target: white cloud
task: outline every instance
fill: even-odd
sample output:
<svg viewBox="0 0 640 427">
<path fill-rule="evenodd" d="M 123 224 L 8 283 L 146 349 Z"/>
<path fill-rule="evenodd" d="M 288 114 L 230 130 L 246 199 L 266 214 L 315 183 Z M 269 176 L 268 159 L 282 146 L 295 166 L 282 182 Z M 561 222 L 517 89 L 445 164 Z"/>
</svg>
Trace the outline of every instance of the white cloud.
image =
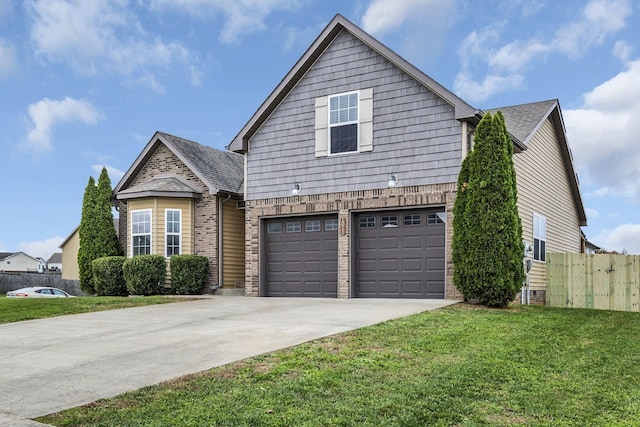
<svg viewBox="0 0 640 427">
<path fill-rule="evenodd" d="M 459 96 L 474 101 L 486 100 L 494 94 L 519 87 L 515 85 L 506 88 L 499 85 L 492 85 L 491 81 L 500 81 L 500 77 L 510 83 L 523 82 L 522 72 L 530 67 L 531 63 L 550 54 L 557 53 L 577 58 L 593 46 L 599 44 L 625 27 L 627 19 L 632 12 L 630 0 L 591 0 L 584 8 L 581 15 L 575 20 L 558 29 L 548 41 L 537 37 L 529 40 L 516 40 L 499 47 L 495 46 L 498 33 L 502 31 L 503 25 L 477 32 L 470 33 L 461 44 L 458 52 L 462 66 L 459 77 L 454 85 L 454 90 Z M 489 75 L 480 79 L 473 79 L 472 74 L 480 65 L 490 70 Z M 487 89 L 482 92 L 474 92 L 473 89 L 479 85 Z M 469 85 L 468 81 L 484 81 L 475 85 Z"/>
<path fill-rule="evenodd" d="M 623 196 L 640 203 L 640 146 L 636 140 L 636 119 L 640 113 L 640 59 L 626 64 L 628 68 L 584 95 L 584 103 L 581 108 L 565 110 L 564 115 L 569 140 L 571 144 L 577 168 L 581 175 L 586 175 L 589 182 L 597 188 L 595 194 L 601 196 L 612 195 Z"/>
<path fill-rule="evenodd" d="M 90 166 L 95 173 L 98 178 L 101 172 L 103 167 L 106 167 L 111 182 L 113 187 L 124 175 L 126 173 L 110 165 L 95 164 Z"/>
<path fill-rule="evenodd" d="M 600 214 L 598 210 L 591 208 L 585 208 L 585 211 L 588 219 L 596 219 L 600 217 Z"/>
<path fill-rule="evenodd" d="M 9 74 L 16 69 L 16 57 L 15 50 L 14 46 L 10 43 L 1 39 L 0 40 L 0 76 Z"/>
<path fill-rule="evenodd" d="M 458 6 L 455 1 L 447 0 L 373 0 L 362 15 L 361 24 L 364 30 L 376 36 L 380 37 L 393 31 L 393 37 L 397 39 L 400 46 L 399 52 L 413 62 L 424 65 L 435 60 L 443 46 L 447 36 L 447 28 L 453 25 L 459 13 Z"/>
<path fill-rule="evenodd" d="M 630 57 L 633 51 L 633 47 L 624 41 L 619 40 L 614 44 L 613 52 L 614 56 L 622 60 L 623 61 L 627 61 Z"/>
<path fill-rule="evenodd" d="M 297 9 L 303 0 L 151 0 L 152 9 L 160 11 L 168 9 L 178 9 L 199 17 L 205 14 L 222 15 L 224 19 L 224 23 L 219 33 L 219 42 L 226 44 L 238 44 L 241 38 L 249 34 L 255 33 L 266 29 L 265 19 L 274 11 L 285 11 Z"/>
<path fill-rule="evenodd" d="M 187 48 L 176 42 L 165 42 L 158 37 L 154 37 L 145 31 L 141 22 L 135 14 L 129 2 L 124 0 L 31 0 L 28 4 L 30 8 L 32 21 L 31 36 L 37 55 L 52 62 L 69 64 L 78 72 L 89 75 L 104 72 L 127 75 L 138 72 L 148 76 L 155 67 L 168 67 L 175 62 L 185 63 L 190 66 L 191 54 Z M 151 85 L 151 90 L 156 90 L 157 86 Z M 143 78 L 141 83 L 149 83 Z"/>
<path fill-rule="evenodd" d="M 444 4 L 453 2 L 446 0 L 396 0 L 392 2 L 385 0 L 373 0 L 365 12 L 362 18 L 363 29 L 369 33 L 382 34 L 405 24 L 405 22 L 413 19 L 418 15 L 426 14 L 430 11 L 439 7 Z"/>
<path fill-rule="evenodd" d="M 40 257 L 45 259 L 45 262 L 54 252 L 60 252 L 59 245 L 64 241 L 64 237 L 57 236 L 41 241 L 27 242 L 23 242 L 19 243 L 18 247 L 18 251 L 23 252 L 33 257 Z"/>
<path fill-rule="evenodd" d="M 52 148 L 51 139 L 52 128 L 59 123 L 67 122 L 80 121 L 86 124 L 94 124 L 103 118 L 102 114 L 95 109 L 89 102 L 82 100 L 78 100 L 68 97 L 61 100 L 54 100 L 45 98 L 29 106 L 28 113 L 33 123 L 33 128 L 28 132 L 27 139 L 27 147 L 37 151 L 44 150 L 49 150 Z"/>
<path fill-rule="evenodd" d="M 607 250 L 614 250 L 619 251 L 626 250 L 628 254 L 640 255 L 640 224 L 631 224 L 630 223 L 620 225 L 614 229 L 609 229 L 603 230 L 591 240 L 597 244 Z"/>
<path fill-rule="evenodd" d="M 485 76 L 481 82 L 474 80 L 472 74 L 460 72 L 456 77 L 454 81 L 454 85 L 457 93 L 462 93 L 466 94 L 466 98 L 472 101 L 486 99 L 495 94 L 517 88 L 521 86 L 524 80 L 523 76 L 518 74 L 514 74 L 506 76 L 492 75 Z"/>
</svg>

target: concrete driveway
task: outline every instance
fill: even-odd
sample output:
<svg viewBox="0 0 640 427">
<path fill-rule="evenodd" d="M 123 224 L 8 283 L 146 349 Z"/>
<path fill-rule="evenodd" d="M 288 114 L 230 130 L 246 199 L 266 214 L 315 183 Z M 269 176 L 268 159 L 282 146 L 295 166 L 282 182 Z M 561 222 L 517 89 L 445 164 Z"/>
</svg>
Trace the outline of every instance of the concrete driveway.
<svg viewBox="0 0 640 427">
<path fill-rule="evenodd" d="M 327 336 L 455 303 L 447 300 L 314 299 L 310 298 L 255 298 L 224 296 L 216 296 L 194 301 L 67 316 L 0 325 L 0 426 L 21 426 L 34 425 L 29 419 L 77 406 L 184 375 L 201 371 L 242 359 Z"/>
</svg>

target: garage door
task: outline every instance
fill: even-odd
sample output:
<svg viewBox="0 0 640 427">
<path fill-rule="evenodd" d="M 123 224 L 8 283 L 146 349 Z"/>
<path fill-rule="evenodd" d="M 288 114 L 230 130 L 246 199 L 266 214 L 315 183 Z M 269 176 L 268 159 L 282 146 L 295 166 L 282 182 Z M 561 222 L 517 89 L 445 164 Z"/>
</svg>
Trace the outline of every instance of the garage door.
<svg viewBox="0 0 640 427">
<path fill-rule="evenodd" d="M 355 225 L 357 232 L 357 264 L 355 293 L 357 297 L 408 298 L 444 298 L 445 258 L 445 238 L 444 209 L 413 210 L 409 211 L 363 213 L 357 215 Z"/>
<path fill-rule="evenodd" d="M 267 296 L 330 297 L 337 297 L 338 224 L 337 215 L 325 216 L 294 217 L 269 219 L 265 221 L 266 250 L 263 252 L 266 257 L 266 275 L 265 292 Z"/>
</svg>

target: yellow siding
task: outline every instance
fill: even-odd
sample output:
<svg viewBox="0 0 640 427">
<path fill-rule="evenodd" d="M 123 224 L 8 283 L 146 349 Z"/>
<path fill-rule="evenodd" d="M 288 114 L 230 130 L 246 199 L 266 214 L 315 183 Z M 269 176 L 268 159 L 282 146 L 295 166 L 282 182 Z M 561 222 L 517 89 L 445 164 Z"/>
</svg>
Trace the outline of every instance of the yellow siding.
<svg viewBox="0 0 640 427">
<path fill-rule="evenodd" d="M 236 201 L 231 200 L 224 204 L 223 213 L 223 288 L 230 288 L 243 287 L 245 275 L 245 243 L 244 220 L 244 211 L 238 209 Z"/>
<path fill-rule="evenodd" d="M 62 271 L 61 276 L 63 279 L 74 280 L 79 280 L 79 267 L 77 259 L 79 248 L 79 229 L 78 227 L 62 246 Z"/>
<path fill-rule="evenodd" d="M 179 209 L 182 211 L 181 220 L 181 254 L 193 254 L 193 218 L 192 203 L 191 199 L 175 198 L 146 198 L 132 200 L 128 201 L 128 242 L 132 242 L 131 233 L 131 211 L 138 210 L 151 209 L 152 254 L 165 255 L 165 231 L 166 209 Z M 131 255 L 131 247 L 127 247 L 127 253 Z"/>
<path fill-rule="evenodd" d="M 533 245 L 533 213 L 546 217 L 546 252 L 559 252 L 580 253 L 581 236 L 578 216 L 558 141 L 553 125 L 548 118 L 529 142 L 527 151 L 514 155 L 514 163 L 517 176 L 518 198 L 518 206 L 523 228 L 523 239 Z M 531 271 L 531 290 L 545 290 L 546 264 L 541 261 L 534 261 Z"/>
</svg>

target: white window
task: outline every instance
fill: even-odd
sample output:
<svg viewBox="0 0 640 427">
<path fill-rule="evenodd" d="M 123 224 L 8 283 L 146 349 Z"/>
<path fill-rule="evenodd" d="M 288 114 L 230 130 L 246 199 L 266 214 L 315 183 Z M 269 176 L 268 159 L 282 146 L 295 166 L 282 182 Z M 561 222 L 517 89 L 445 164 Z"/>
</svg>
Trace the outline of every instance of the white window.
<svg viewBox="0 0 640 427">
<path fill-rule="evenodd" d="M 131 212 L 131 224 L 132 246 L 132 256 L 140 255 L 151 254 L 151 212 L 150 208 L 145 210 L 135 210 Z"/>
<path fill-rule="evenodd" d="M 373 90 L 369 88 L 345 93 L 320 97 L 315 99 L 315 154 L 317 158 L 334 154 L 373 151 Z"/>
<path fill-rule="evenodd" d="M 329 126 L 330 130 L 329 135 L 330 141 L 329 146 L 331 154 L 358 152 L 358 92 L 353 92 L 345 94 L 337 95 L 329 97 Z"/>
<path fill-rule="evenodd" d="M 173 255 L 179 255 L 181 252 L 181 210 L 173 209 L 166 209 L 165 212 L 166 223 L 165 238 L 165 256 L 169 257 Z"/>
<path fill-rule="evenodd" d="M 533 213 L 533 227 L 534 249 L 534 260 L 545 261 L 546 259 L 545 253 L 546 249 L 546 218 L 540 215 Z"/>
</svg>

